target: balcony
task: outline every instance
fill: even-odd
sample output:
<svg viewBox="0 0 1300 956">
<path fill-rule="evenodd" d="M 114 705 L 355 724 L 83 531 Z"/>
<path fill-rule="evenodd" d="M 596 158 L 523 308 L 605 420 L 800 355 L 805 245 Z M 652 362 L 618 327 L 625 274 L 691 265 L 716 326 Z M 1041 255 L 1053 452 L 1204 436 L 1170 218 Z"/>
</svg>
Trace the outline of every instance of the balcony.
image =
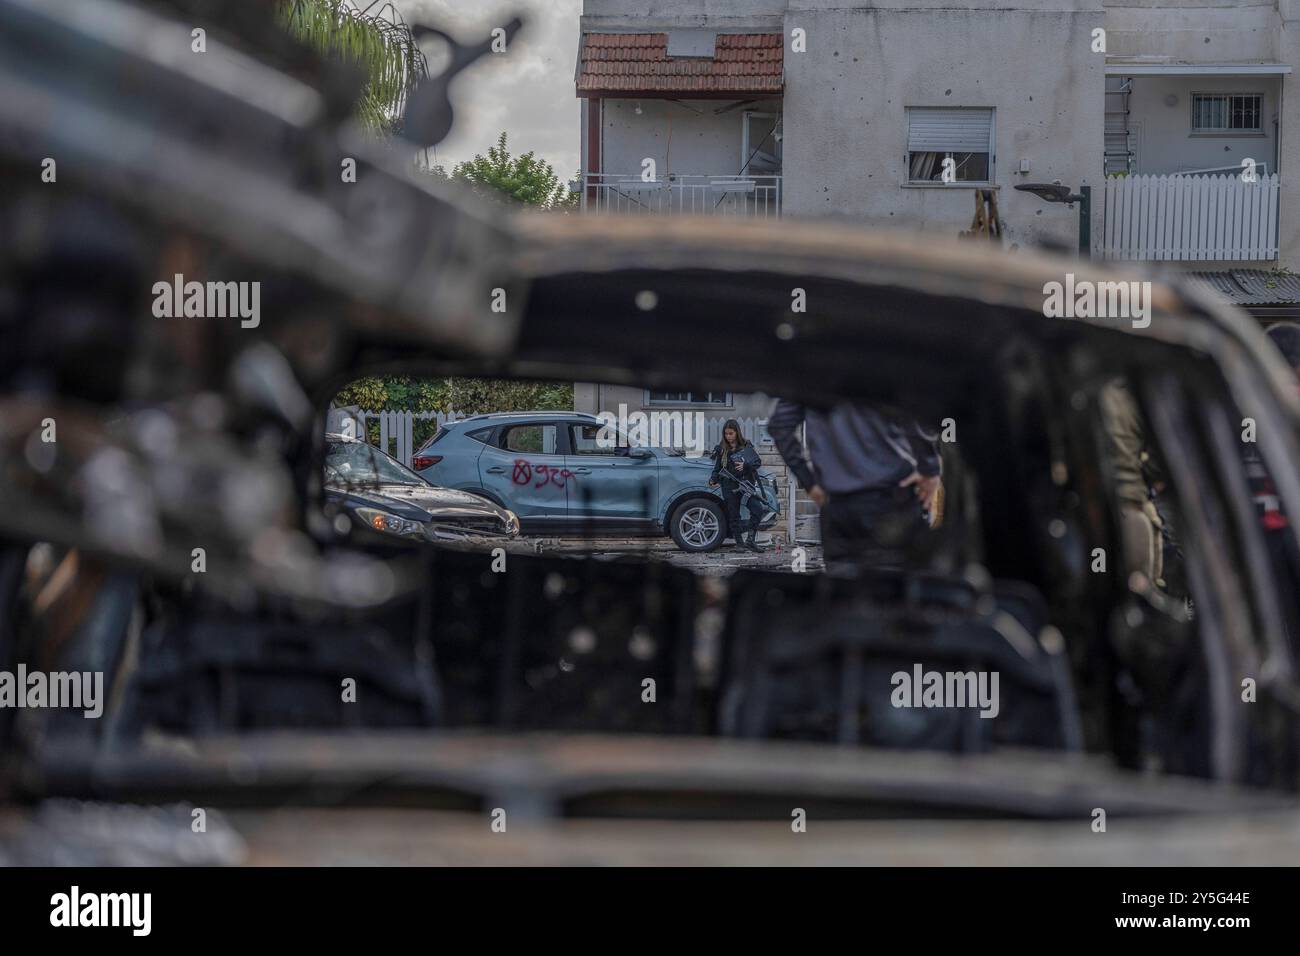
<svg viewBox="0 0 1300 956">
<path fill-rule="evenodd" d="M 769 218 L 780 217 L 782 177 L 778 175 L 687 175 L 673 174 L 663 179 L 646 181 L 638 174 L 599 173 L 585 175 L 582 192 L 582 210 L 589 213 L 670 214 L 730 216 Z"/>
<path fill-rule="evenodd" d="M 1102 190 L 1103 222 L 1098 254 L 1103 259 L 1199 261 L 1255 261 L 1276 259 L 1279 251 L 1278 226 L 1279 177 L 1260 168 L 1254 182 L 1243 181 L 1238 167 L 1199 174 L 1141 175 L 1108 177 Z"/>
</svg>

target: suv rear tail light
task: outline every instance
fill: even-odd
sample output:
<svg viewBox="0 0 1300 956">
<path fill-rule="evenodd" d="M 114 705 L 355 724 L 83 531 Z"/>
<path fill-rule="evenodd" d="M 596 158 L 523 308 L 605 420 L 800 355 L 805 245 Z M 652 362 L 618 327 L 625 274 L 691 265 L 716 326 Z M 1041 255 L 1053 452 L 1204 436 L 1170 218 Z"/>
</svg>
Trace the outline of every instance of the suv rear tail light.
<svg viewBox="0 0 1300 956">
<path fill-rule="evenodd" d="M 413 457 L 412 462 L 412 468 L 417 471 L 421 471 L 439 463 L 444 456 L 438 456 L 418 455 Z"/>
</svg>

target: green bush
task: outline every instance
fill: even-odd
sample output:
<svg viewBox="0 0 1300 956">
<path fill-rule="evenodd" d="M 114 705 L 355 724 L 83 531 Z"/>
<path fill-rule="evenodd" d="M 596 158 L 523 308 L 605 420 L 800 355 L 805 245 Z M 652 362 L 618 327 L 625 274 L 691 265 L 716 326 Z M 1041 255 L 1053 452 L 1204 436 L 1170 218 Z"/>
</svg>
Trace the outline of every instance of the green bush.
<svg viewBox="0 0 1300 956">
<path fill-rule="evenodd" d="M 402 376 L 362 377 L 337 392 L 333 403 L 339 406 L 355 406 L 368 411 L 455 411 L 469 414 L 521 410 L 571 410 L 573 406 L 573 384 L 569 383 L 463 378 L 429 380 Z"/>
</svg>

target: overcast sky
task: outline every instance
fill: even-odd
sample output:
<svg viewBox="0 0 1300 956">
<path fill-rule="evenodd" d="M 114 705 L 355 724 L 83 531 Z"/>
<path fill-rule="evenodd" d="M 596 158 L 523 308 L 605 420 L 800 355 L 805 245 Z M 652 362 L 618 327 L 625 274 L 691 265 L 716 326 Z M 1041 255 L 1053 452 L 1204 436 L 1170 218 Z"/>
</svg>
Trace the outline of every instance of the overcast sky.
<svg viewBox="0 0 1300 956">
<path fill-rule="evenodd" d="M 422 22 L 442 29 L 464 41 L 485 38 L 493 26 L 502 26 L 518 11 L 526 23 L 505 54 L 488 56 L 464 72 L 452 87 L 455 122 L 451 135 L 437 148 L 437 162 L 447 167 L 487 151 L 502 130 L 507 131 L 513 155 L 531 150 L 551 164 L 563 182 L 572 178 L 579 169 L 579 105 L 574 93 L 574 71 L 582 0 L 394 0 L 394 5 L 408 22 Z"/>
</svg>

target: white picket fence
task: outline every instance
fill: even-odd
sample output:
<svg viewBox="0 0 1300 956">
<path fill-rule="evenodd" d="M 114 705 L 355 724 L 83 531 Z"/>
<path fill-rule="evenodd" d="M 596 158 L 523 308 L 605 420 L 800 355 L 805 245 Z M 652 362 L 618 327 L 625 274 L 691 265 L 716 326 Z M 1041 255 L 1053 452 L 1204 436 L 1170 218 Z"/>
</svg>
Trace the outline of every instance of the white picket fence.
<svg viewBox="0 0 1300 956">
<path fill-rule="evenodd" d="M 369 436 L 368 424 L 372 421 L 379 421 L 379 441 L 377 447 L 409 467 L 413 456 L 417 449 L 414 440 L 415 421 L 436 420 L 439 427 L 449 421 L 455 421 L 467 417 L 466 413 L 454 412 L 368 411 L 363 410 L 358 413 L 360 420 L 360 435 Z"/>
<path fill-rule="evenodd" d="M 1238 175 L 1188 175 L 1108 177 L 1103 188 L 1103 227 L 1098 255 L 1105 259 L 1153 260 L 1268 260 L 1278 258 L 1278 208 L 1281 188 L 1277 173 L 1259 176 L 1255 182 L 1244 182 Z"/>
</svg>

